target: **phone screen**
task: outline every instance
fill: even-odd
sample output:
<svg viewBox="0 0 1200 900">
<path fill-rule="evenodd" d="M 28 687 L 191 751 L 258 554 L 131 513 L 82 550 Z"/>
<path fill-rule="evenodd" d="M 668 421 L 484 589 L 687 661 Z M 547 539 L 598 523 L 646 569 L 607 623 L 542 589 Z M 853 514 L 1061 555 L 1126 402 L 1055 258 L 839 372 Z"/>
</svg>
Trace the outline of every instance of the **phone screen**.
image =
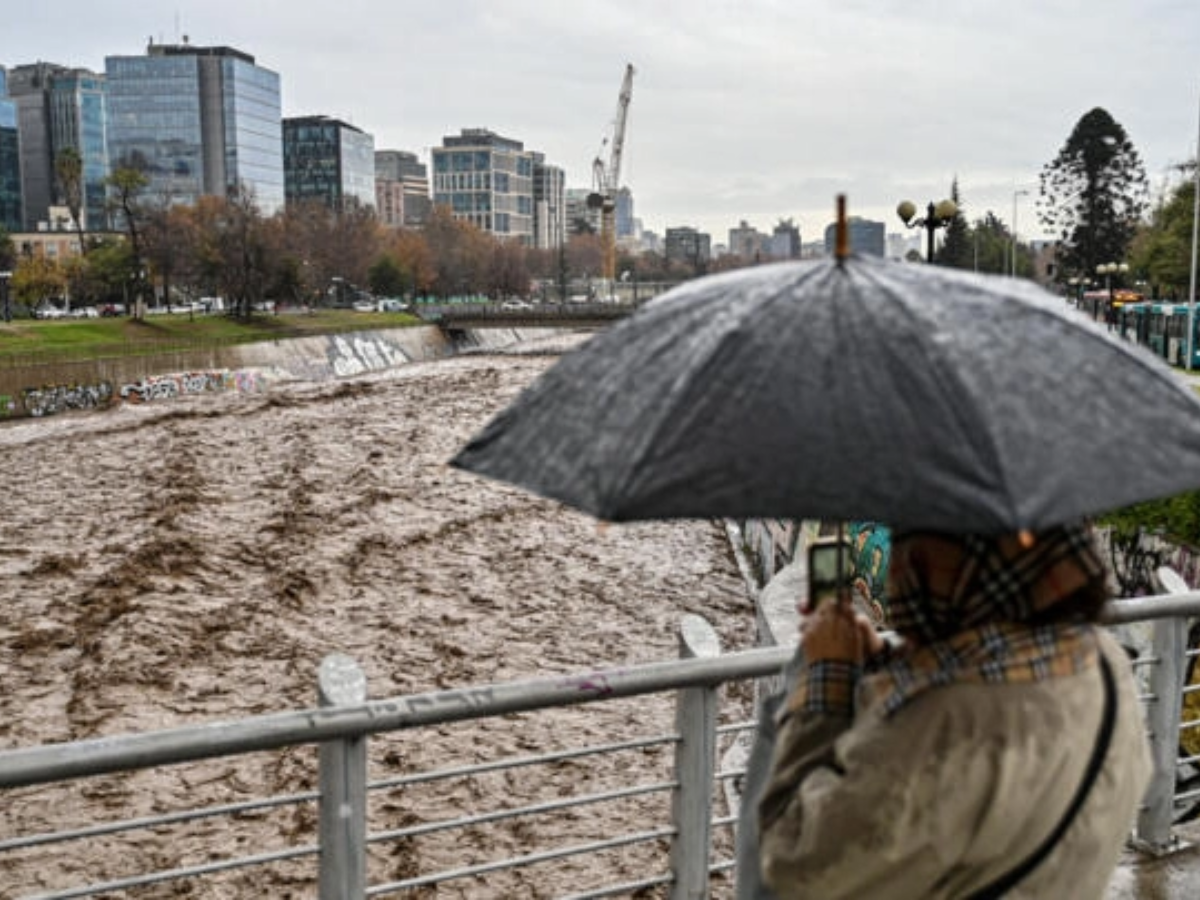
<svg viewBox="0 0 1200 900">
<path fill-rule="evenodd" d="M 831 540 L 818 540 L 810 544 L 808 554 L 809 610 L 815 610 L 824 599 L 836 597 L 840 586 L 845 583 L 850 560 L 850 544 L 843 540 Z"/>
</svg>

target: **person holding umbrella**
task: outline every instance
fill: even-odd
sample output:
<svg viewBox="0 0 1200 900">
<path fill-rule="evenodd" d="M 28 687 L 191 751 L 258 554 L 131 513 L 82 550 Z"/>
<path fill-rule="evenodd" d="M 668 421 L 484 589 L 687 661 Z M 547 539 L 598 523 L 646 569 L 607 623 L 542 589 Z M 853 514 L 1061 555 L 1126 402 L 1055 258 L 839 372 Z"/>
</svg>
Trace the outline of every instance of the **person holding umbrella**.
<svg viewBox="0 0 1200 900">
<path fill-rule="evenodd" d="M 1086 525 L 1070 524 L 1032 533 L 992 535 L 894 531 L 888 573 L 889 616 L 900 641 L 889 645 L 845 602 L 825 602 L 802 618 L 803 671 L 781 714 L 770 772 L 758 809 L 762 876 L 779 900 L 790 898 L 902 898 L 1102 897 L 1153 770 L 1127 655 L 1096 621 L 1108 595 L 1104 568 Z"/>
</svg>

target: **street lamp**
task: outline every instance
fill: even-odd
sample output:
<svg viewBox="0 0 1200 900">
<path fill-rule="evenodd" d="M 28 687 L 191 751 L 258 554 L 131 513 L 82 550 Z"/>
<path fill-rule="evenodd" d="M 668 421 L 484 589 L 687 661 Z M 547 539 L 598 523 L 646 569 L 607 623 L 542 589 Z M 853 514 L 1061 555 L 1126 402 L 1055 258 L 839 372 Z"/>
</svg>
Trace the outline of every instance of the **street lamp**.
<svg viewBox="0 0 1200 900">
<path fill-rule="evenodd" d="M 1112 275 L 1128 273 L 1129 267 L 1127 263 L 1110 262 L 1101 264 L 1096 267 L 1097 273 L 1105 277 L 1105 288 L 1107 295 L 1106 323 L 1112 325 L 1113 301 Z"/>
<path fill-rule="evenodd" d="M 1024 189 L 1014 191 L 1013 198 L 1012 247 L 1010 276 L 1016 278 L 1016 259 L 1018 243 L 1017 236 L 1017 222 L 1018 208 L 1017 203 L 1018 197 L 1026 195 L 1030 192 Z"/>
<path fill-rule="evenodd" d="M 932 263 L 934 254 L 934 233 L 938 228 L 947 227 L 957 214 L 957 206 L 952 200 L 944 199 L 937 203 L 929 202 L 925 218 L 915 219 L 916 205 L 907 199 L 898 204 L 896 212 L 906 227 L 913 228 L 921 227 L 927 231 L 927 262 Z"/>
<path fill-rule="evenodd" d="M 6 322 L 11 322 L 11 308 L 9 290 L 9 286 L 12 275 L 12 271 L 0 271 L 0 303 L 2 307 L 3 320 Z"/>
</svg>

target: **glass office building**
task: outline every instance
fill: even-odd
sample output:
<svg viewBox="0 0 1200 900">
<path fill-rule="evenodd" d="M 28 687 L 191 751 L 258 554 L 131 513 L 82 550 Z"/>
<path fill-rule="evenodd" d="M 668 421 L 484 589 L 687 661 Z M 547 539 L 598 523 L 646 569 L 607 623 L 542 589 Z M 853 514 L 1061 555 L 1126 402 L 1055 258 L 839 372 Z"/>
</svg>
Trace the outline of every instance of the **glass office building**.
<svg viewBox="0 0 1200 900">
<path fill-rule="evenodd" d="M 49 121 L 53 159 L 64 148 L 74 148 L 80 155 L 82 180 L 80 217 L 85 231 L 99 231 L 107 228 L 106 195 L 105 180 L 109 173 L 106 137 L 106 93 L 103 77 L 84 70 L 72 70 L 55 74 L 49 81 Z M 66 199 L 58 186 L 53 195 L 58 204 L 66 204 Z"/>
<path fill-rule="evenodd" d="M 433 204 L 448 207 L 456 219 L 470 222 L 482 230 L 503 238 L 517 239 L 527 246 L 534 243 L 534 199 L 533 178 L 535 154 L 525 150 L 521 142 L 502 137 L 486 129 L 465 129 L 457 136 L 444 137 L 442 147 L 432 149 L 433 186 Z"/>
<path fill-rule="evenodd" d="M 251 191 L 262 213 L 270 215 L 282 208 L 284 201 L 280 81 L 277 73 L 257 66 L 253 57 L 231 48 L 151 44 L 144 57 L 106 57 L 109 121 L 108 148 L 112 165 L 139 168 L 150 178 L 149 193 L 170 196 L 173 202 L 194 203 L 202 195 L 228 196 L 242 185 Z"/>
<path fill-rule="evenodd" d="M 0 227 L 10 232 L 22 231 L 22 204 L 17 110 L 14 102 L 8 98 L 6 71 L 0 66 Z"/>
<path fill-rule="evenodd" d="M 347 123 L 325 116 L 309 116 L 286 119 L 283 123 L 283 151 L 286 199 L 289 204 L 310 200 L 320 201 L 332 210 L 342 210 L 350 200 L 363 207 L 374 208 L 376 201 L 376 161 L 373 136 Z"/>
</svg>

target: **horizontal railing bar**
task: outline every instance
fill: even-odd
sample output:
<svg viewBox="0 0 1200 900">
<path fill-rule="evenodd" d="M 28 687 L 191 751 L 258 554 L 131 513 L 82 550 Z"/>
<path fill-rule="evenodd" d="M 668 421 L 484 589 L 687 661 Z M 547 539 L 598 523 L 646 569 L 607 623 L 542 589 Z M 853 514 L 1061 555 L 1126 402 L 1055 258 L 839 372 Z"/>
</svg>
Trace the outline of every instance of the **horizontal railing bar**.
<svg viewBox="0 0 1200 900">
<path fill-rule="evenodd" d="M 428 823 L 369 835 L 367 843 L 378 843 L 474 825 L 486 824 L 522 816 L 532 816 L 574 807 L 605 802 L 675 789 L 680 782 L 674 780 L 592 794 L 574 795 L 563 799 L 469 816 Z"/>
<path fill-rule="evenodd" d="M 102 883 L 95 883 L 81 887 L 30 896 L 26 900 L 67 900 L 71 898 L 86 897 L 129 888 L 144 886 L 236 869 L 268 864 L 306 856 L 315 856 L 320 852 L 317 844 L 301 847 L 227 860 L 223 860 L 199 865 L 159 871 Z"/>
<path fill-rule="evenodd" d="M 714 817 L 711 821 L 711 825 L 715 827 L 725 827 L 735 825 L 738 821 L 737 817 L 731 816 L 726 816 L 722 817 Z"/>
<path fill-rule="evenodd" d="M 719 735 L 734 733 L 738 733 L 754 729 L 757 725 L 757 720 L 750 720 L 719 726 L 715 731 Z"/>
<path fill-rule="evenodd" d="M 1173 799 L 1175 804 L 1182 804 L 1194 799 L 1200 798 L 1200 789 L 1195 789 L 1193 790 L 1179 793 L 1174 795 Z"/>
<path fill-rule="evenodd" d="M 776 673 L 794 652 L 788 647 L 738 651 L 715 658 L 690 658 L 569 675 L 383 699 L 359 704 L 294 711 L 152 732 L 40 746 L 0 752 L 0 787 L 12 787 L 277 748 L 295 744 L 354 738 L 377 733 L 555 707 L 605 701 L 686 687 L 708 686 Z"/>
<path fill-rule="evenodd" d="M 0 840 L 0 852 L 53 843 L 65 843 L 70 841 L 214 817 L 302 803 L 319 801 L 319 793 L 314 791 L 244 802 L 186 810 L 162 815 L 124 820 L 57 832 L 40 833 L 26 837 Z"/>
<path fill-rule="evenodd" d="M 1177 617 L 1194 617 L 1200 615 L 1200 591 L 1190 591 L 1161 595 L 1155 595 L 1109 601 L 1103 609 L 1101 621 L 1106 624 L 1122 624 L 1139 621 Z"/>
<path fill-rule="evenodd" d="M 529 865 L 635 844 L 672 836 L 676 832 L 672 826 L 601 841 L 567 847 L 456 869 L 368 888 L 366 896 L 375 896 L 389 892 L 409 889 Z"/>
<path fill-rule="evenodd" d="M 597 889 L 583 893 L 579 893 L 559 898 L 559 900 L 599 900 L 606 897 L 621 896 L 631 896 L 637 891 L 657 886 L 670 884 L 673 880 L 671 874 L 629 882 Z"/>
<path fill-rule="evenodd" d="M 462 777 L 494 771 L 568 760 L 588 756 L 676 743 L 682 739 L 676 732 L 665 735 L 590 747 L 585 747 L 545 754 L 515 758 L 511 761 L 499 760 L 467 766 L 439 770 L 372 782 L 368 784 L 368 790 L 378 790 L 406 786 L 457 777 Z"/>
</svg>

